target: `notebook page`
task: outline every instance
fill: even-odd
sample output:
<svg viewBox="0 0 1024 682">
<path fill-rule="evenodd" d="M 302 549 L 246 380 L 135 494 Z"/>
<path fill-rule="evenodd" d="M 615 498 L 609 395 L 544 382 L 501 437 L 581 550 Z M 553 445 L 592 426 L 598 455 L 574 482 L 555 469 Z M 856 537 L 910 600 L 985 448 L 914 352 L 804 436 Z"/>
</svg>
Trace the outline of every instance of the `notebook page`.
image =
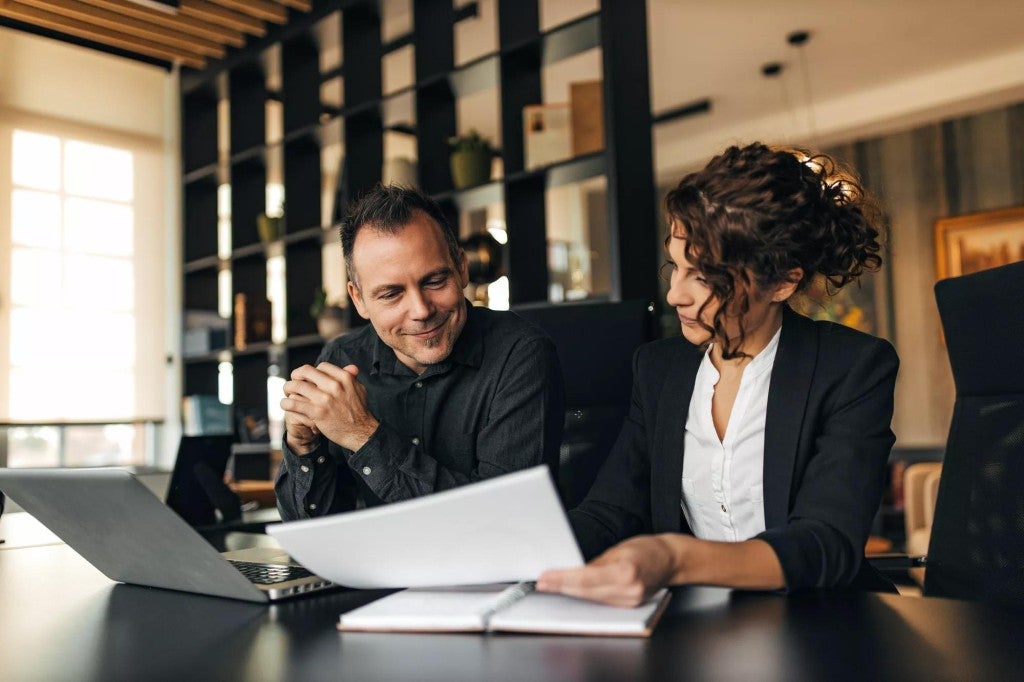
<svg viewBox="0 0 1024 682">
<path fill-rule="evenodd" d="M 403 590 L 341 615 L 339 621 L 339 630 L 430 631 L 483 631 L 488 616 L 497 606 L 510 599 L 510 592 L 518 586 L 505 584 L 442 588 L 420 588 Z"/>
<path fill-rule="evenodd" d="M 624 608 L 606 605 L 557 594 L 534 592 L 490 617 L 489 629 L 493 631 L 510 631 L 576 634 L 644 636 L 653 625 L 669 593 L 663 588 L 643 604 L 634 608 Z"/>
</svg>

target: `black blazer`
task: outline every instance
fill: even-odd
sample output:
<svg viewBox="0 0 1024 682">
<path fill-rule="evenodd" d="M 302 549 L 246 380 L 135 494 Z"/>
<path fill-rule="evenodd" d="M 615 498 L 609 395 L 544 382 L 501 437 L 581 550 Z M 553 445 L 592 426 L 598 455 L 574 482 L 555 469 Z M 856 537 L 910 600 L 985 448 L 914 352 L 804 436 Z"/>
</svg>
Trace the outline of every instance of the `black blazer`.
<svg viewBox="0 0 1024 682">
<path fill-rule="evenodd" d="M 766 531 L 757 536 L 770 544 L 780 560 L 788 589 L 853 585 L 883 589 L 887 586 L 863 560 L 863 549 L 883 492 L 888 456 L 895 439 L 890 427 L 898 357 L 888 342 L 834 323 L 813 321 L 785 308 L 781 335 L 771 377 L 766 417 L 763 483 Z M 585 501 L 569 514 L 573 529 L 588 560 L 623 539 L 644 533 L 689 532 L 680 505 L 685 425 L 697 371 L 704 353 L 680 337 L 648 343 L 636 351 L 631 406 L 618 439 Z"/>
</svg>

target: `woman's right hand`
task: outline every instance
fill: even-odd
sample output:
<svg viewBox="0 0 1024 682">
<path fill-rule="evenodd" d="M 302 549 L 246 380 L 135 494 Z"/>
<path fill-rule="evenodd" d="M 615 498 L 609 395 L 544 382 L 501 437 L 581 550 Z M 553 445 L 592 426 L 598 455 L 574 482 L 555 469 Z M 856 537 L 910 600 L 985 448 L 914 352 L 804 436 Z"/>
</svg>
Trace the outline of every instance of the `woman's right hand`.
<svg viewBox="0 0 1024 682">
<path fill-rule="evenodd" d="M 550 570 L 543 573 L 535 584 L 538 591 L 559 593 L 623 607 L 633 607 L 642 603 L 658 590 L 670 584 L 675 574 L 675 554 L 664 536 L 647 535 L 629 539 L 611 548 L 584 566 L 579 568 Z"/>
</svg>

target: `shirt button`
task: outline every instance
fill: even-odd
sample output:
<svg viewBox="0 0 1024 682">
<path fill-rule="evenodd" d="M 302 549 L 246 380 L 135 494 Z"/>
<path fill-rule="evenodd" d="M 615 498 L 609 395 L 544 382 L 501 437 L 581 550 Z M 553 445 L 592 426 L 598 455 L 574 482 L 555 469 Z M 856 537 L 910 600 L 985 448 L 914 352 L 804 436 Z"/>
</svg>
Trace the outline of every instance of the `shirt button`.
<svg viewBox="0 0 1024 682">
<path fill-rule="evenodd" d="M 372 473 L 372 469 L 368 466 L 364 466 L 362 469 L 362 473 L 367 476 L 368 476 Z"/>
<path fill-rule="evenodd" d="M 309 509 L 310 511 L 314 511 L 317 509 L 317 505 L 314 503 L 310 503 L 309 505 Z"/>
<path fill-rule="evenodd" d="M 302 465 L 301 464 L 300 469 L 303 473 L 308 473 L 310 470 L 308 466 L 306 465 Z"/>
<path fill-rule="evenodd" d="M 412 444 L 417 445 L 421 444 L 420 443 L 420 439 L 417 437 L 415 437 L 411 439 Z"/>
<path fill-rule="evenodd" d="M 322 455 L 317 458 L 317 463 L 322 464 L 326 461 L 326 457 Z"/>
<path fill-rule="evenodd" d="M 723 503 L 721 506 L 721 510 L 722 512 L 726 512 L 727 511 L 725 506 Z"/>
<path fill-rule="evenodd" d="M 417 388 L 421 388 L 423 387 L 423 383 L 422 381 L 418 381 L 415 383 L 415 387 Z"/>
</svg>

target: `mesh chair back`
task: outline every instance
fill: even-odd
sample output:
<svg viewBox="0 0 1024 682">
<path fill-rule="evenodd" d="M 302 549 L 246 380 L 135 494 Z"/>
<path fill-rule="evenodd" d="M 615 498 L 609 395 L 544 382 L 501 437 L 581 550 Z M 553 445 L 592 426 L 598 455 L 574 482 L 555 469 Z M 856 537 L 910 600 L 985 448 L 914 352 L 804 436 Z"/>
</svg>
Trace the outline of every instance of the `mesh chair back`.
<svg viewBox="0 0 1024 682">
<path fill-rule="evenodd" d="M 928 554 L 924 593 L 932 596 L 1024 602 L 1024 262 L 937 282 L 935 292 L 956 387 L 956 400 L 944 460 Z"/>
<path fill-rule="evenodd" d="M 616 438 L 629 405 L 632 385 L 632 356 L 638 346 L 655 338 L 656 325 L 653 304 L 647 301 L 635 300 L 620 302 L 586 302 L 551 305 L 527 305 L 513 308 L 514 312 L 541 328 L 553 339 L 559 357 L 565 386 L 566 417 L 559 466 L 559 486 L 567 508 L 575 507 L 587 493 Z"/>
</svg>

